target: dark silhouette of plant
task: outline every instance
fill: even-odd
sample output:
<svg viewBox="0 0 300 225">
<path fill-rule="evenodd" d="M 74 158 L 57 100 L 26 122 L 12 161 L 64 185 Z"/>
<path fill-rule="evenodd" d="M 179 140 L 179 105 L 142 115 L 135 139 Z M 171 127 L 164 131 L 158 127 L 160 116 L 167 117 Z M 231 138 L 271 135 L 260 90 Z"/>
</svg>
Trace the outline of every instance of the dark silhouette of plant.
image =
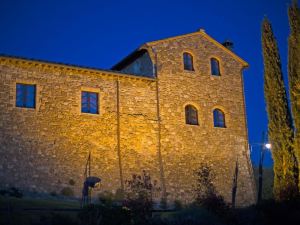
<svg viewBox="0 0 300 225">
<path fill-rule="evenodd" d="M 215 176 L 212 171 L 210 167 L 206 164 L 202 163 L 199 167 L 195 172 L 197 178 L 196 183 L 195 191 L 196 195 L 196 204 L 205 208 L 210 211 L 222 216 L 223 215 L 228 211 L 229 207 L 229 206 L 225 201 L 223 197 L 217 193 L 216 189 L 213 183 Z"/>
<path fill-rule="evenodd" d="M 84 207 L 82 211 L 79 212 L 78 217 L 82 225 L 120 225 L 118 224 L 127 225 L 131 225 L 131 216 L 128 209 L 125 208 L 121 206 L 119 206 L 108 204 L 109 205 L 103 204 L 99 204 L 101 205 L 90 205 L 86 207 Z"/>
<path fill-rule="evenodd" d="M 8 190 L 2 189 L 4 190 L 0 190 L 0 195 L 7 196 L 15 197 L 18 198 L 22 198 L 23 196 L 23 195 L 22 191 L 17 188 L 13 187 L 9 188 Z"/>
<path fill-rule="evenodd" d="M 113 193 L 109 191 L 104 191 L 100 193 L 99 192 L 98 196 L 100 203 L 103 203 L 101 204 L 109 206 L 112 205 L 114 203 L 115 197 Z"/>
<path fill-rule="evenodd" d="M 123 205 L 131 210 L 133 219 L 135 224 L 141 224 L 146 222 L 144 221 L 148 221 L 151 217 L 152 212 L 153 200 L 152 199 L 153 191 L 158 188 L 156 181 L 152 182 L 150 174 L 144 170 L 141 175 L 133 174 L 131 180 L 125 180 L 126 187 L 125 194 L 125 199 Z"/>
<path fill-rule="evenodd" d="M 174 209 L 177 210 L 181 210 L 183 207 L 183 205 L 181 201 L 179 200 L 175 200 L 174 203 Z"/>
<path fill-rule="evenodd" d="M 75 196 L 74 195 L 74 192 L 72 188 L 68 187 L 64 187 L 61 191 L 60 194 L 64 196 L 71 197 Z"/>
</svg>

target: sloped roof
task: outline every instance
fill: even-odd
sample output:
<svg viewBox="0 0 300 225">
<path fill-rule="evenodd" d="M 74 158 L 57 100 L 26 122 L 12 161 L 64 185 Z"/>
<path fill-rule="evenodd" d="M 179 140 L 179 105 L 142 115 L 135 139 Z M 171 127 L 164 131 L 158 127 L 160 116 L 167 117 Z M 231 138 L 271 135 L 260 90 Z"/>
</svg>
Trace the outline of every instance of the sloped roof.
<svg viewBox="0 0 300 225">
<path fill-rule="evenodd" d="M 169 41 L 175 40 L 192 36 L 199 35 L 200 35 L 205 38 L 213 44 L 220 48 L 226 52 L 238 61 L 245 67 L 248 67 L 249 65 L 248 63 L 236 54 L 227 48 L 210 36 L 202 29 L 198 31 L 186 34 L 180 35 L 175 36 L 157 40 L 155 41 L 147 42 L 137 49 L 131 53 L 126 57 L 120 61 L 111 68 L 113 70 L 118 70 L 124 68 L 124 66 L 128 65 L 141 55 L 144 54 L 145 50 L 144 51 L 143 47 L 150 47 L 154 46 L 159 43 Z"/>
<path fill-rule="evenodd" d="M 45 60 L 39 60 L 35 59 L 16 56 L 14 56 L 3 54 L 0 53 L 0 61 L 6 61 L 23 63 L 35 65 L 46 66 L 63 68 L 67 69 L 80 71 L 85 72 L 91 72 L 99 74 L 104 74 L 102 73 L 113 75 L 113 76 L 137 79 L 148 80 L 154 81 L 156 79 L 154 78 L 147 77 L 145 76 L 132 74 L 121 72 L 115 70 L 99 69 L 101 68 L 90 67 L 77 65 L 64 63 L 54 62 L 49 61 Z"/>
</svg>

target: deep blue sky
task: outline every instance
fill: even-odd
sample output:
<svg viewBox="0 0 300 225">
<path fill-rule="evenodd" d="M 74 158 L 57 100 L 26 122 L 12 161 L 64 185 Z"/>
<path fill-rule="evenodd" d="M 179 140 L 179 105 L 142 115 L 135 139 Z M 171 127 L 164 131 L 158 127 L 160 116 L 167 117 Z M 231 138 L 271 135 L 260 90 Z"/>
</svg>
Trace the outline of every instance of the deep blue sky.
<svg viewBox="0 0 300 225">
<path fill-rule="evenodd" d="M 266 14 L 271 21 L 279 45 L 282 61 L 284 74 L 286 75 L 288 25 L 287 8 L 290 0 L 253 0 L 249 1 L 233 0 L 182 0 L 178 1 L 154 0 L 148 1 L 138 0 L 134 1 L 116 0 L 25 0 L 0 0 L 0 53 L 44 60 L 103 68 L 109 68 L 118 61 L 140 45 L 145 42 L 195 31 L 200 28 L 204 28 L 206 32 L 220 42 L 230 38 L 235 44 L 235 52 L 250 64 L 250 68 L 244 72 L 244 77 L 250 144 L 261 143 L 261 132 L 267 129 L 267 121 L 263 91 L 263 64 L 261 51 L 260 32 L 261 21 Z M 257 163 L 258 155 L 258 146 L 253 148 L 252 160 Z M 266 165 L 271 165 L 271 159 L 267 156 Z"/>
</svg>

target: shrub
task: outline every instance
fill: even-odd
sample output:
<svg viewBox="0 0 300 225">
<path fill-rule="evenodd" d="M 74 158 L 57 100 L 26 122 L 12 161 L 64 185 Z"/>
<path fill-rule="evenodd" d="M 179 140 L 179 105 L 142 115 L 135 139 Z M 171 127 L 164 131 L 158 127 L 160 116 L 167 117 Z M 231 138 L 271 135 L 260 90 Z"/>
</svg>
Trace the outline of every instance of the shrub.
<svg viewBox="0 0 300 225">
<path fill-rule="evenodd" d="M 290 224 L 300 224 L 300 201 L 296 199 L 294 200 L 287 201 L 281 202 L 277 202 L 273 200 L 266 200 L 261 202 L 260 204 L 256 205 L 256 209 L 259 213 L 260 218 L 258 219 L 264 224 L 283 224 L 281 225 Z"/>
<path fill-rule="evenodd" d="M 3 189 L 0 190 L 0 195 L 3 196 L 7 195 L 8 193 L 8 191 Z"/>
<path fill-rule="evenodd" d="M 203 208 L 191 206 L 188 207 L 182 210 L 178 211 L 172 213 L 162 214 L 159 216 L 154 217 L 151 221 L 151 225 L 224 225 L 216 215 Z"/>
<path fill-rule="evenodd" d="M 74 192 L 72 188 L 68 187 L 64 187 L 61 191 L 61 195 L 65 196 L 70 197 L 74 196 Z"/>
<path fill-rule="evenodd" d="M 116 194 L 115 192 L 114 200 L 119 201 L 124 200 L 124 191 L 121 189 L 117 189 Z"/>
<path fill-rule="evenodd" d="M 163 209 L 167 209 L 167 202 L 166 198 L 161 198 L 160 204 L 160 208 Z"/>
<path fill-rule="evenodd" d="M 4 196 L 8 196 L 12 197 L 21 198 L 23 197 L 23 195 L 22 191 L 14 187 L 12 187 L 7 190 L 3 190 L 5 189 L 0 190 L 0 195 Z"/>
<path fill-rule="evenodd" d="M 39 221 L 30 221 L 23 220 L 21 224 L 25 224 L 40 225 L 79 225 L 77 221 L 72 217 L 63 213 L 52 213 L 48 214 L 44 214 L 38 215 L 39 217 Z M 19 225 L 21 223 L 17 223 L 16 225 L 18 224 Z"/>
<path fill-rule="evenodd" d="M 67 215 L 64 214 L 54 213 L 51 216 L 51 225 L 78 225 L 77 221 L 76 221 L 71 217 Z"/>
<path fill-rule="evenodd" d="M 104 191 L 99 194 L 98 195 L 99 200 L 102 204 L 107 205 L 112 205 L 112 204 L 114 200 L 114 196 L 112 192 L 106 191 Z"/>
<path fill-rule="evenodd" d="M 89 206 L 84 208 L 78 215 L 79 218 L 81 222 L 81 224 L 88 225 L 121 225 L 119 224 L 125 225 L 129 225 L 131 224 L 131 220 L 130 211 L 127 209 L 121 206 L 116 206 L 110 205 L 112 206 L 102 205 L 91 205 Z"/>
<path fill-rule="evenodd" d="M 174 209 L 177 210 L 181 210 L 183 207 L 182 202 L 179 200 L 175 200 L 174 203 Z"/>
<path fill-rule="evenodd" d="M 196 204 L 205 208 L 208 210 L 213 212 L 221 216 L 228 215 L 229 210 L 229 206 L 221 195 L 217 194 L 216 189 L 213 183 L 215 176 L 212 171 L 210 167 L 206 164 L 201 164 L 197 171 L 196 172 L 197 179 L 195 191 L 196 193 Z"/>
<path fill-rule="evenodd" d="M 56 197 L 57 195 L 58 194 L 54 191 L 53 191 L 49 193 L 51 194 L 49 195 Z"/>
<path fill-rule="evenodd" d="M 152 191 L 157 187 L 153 187 L 158 183 L 155 180 L 152 184 L 150 173 L 149 175 L 146 171 L 143 171 L 142 175 L 133 174 L 131 180 L 126 180 L 125 201 L 124 199 L 123 205 L 131 210 L 135 225 L 136 224 L 140 224 L 144 222 L 144 221 L 148 221 L 152 214 L 152 207 L 153 203 L 152 198 Z"/>
</svg>

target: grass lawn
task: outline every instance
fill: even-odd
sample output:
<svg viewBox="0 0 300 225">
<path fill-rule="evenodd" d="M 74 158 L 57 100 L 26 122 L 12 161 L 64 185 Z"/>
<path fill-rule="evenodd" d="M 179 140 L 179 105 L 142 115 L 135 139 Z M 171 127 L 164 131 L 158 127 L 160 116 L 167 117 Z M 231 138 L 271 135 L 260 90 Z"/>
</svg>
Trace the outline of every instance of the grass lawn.
<svg viewBox="0 0 300 225">
<path fill-rule="evenodd" d="M 68 215 L 75 220 L 77 216 L 77 211 L 73 211 L 67 212 L 64 211 L 60 212 L 56 212 L 45 210 L 46 209 L 79 209 L 80 205 L 79 201 L 62 200 L 48 199 L 50 200 L 45 199 L 19 198 L 10 197 L 6 197 L 0 196 L 0 225 L 18 224 L 19 225 L 40 224 L 44 220 L 46 221 L 48 217 L 54 213 L 58 215 Z M 43 209 L 39 211 L 25 211 L 22 209 L 30 209 L 35 208 Z M 8 211 L 3 211 L 3 209 L 7 209 L 9 208 L 13 210 L 9 213 Z"/>
<path fill-rule="evenodd" d="M 15 207 L 19 209 L 24 208 L 79 208 L 80 206 L 80 202 L 75 200 L 69 200 L 43 199 L 23 198 L 6 197 L 0 196 L 0 208 L 7 208 L 9 204 L 13 207 L 15 208 Z"/>
</svg>

